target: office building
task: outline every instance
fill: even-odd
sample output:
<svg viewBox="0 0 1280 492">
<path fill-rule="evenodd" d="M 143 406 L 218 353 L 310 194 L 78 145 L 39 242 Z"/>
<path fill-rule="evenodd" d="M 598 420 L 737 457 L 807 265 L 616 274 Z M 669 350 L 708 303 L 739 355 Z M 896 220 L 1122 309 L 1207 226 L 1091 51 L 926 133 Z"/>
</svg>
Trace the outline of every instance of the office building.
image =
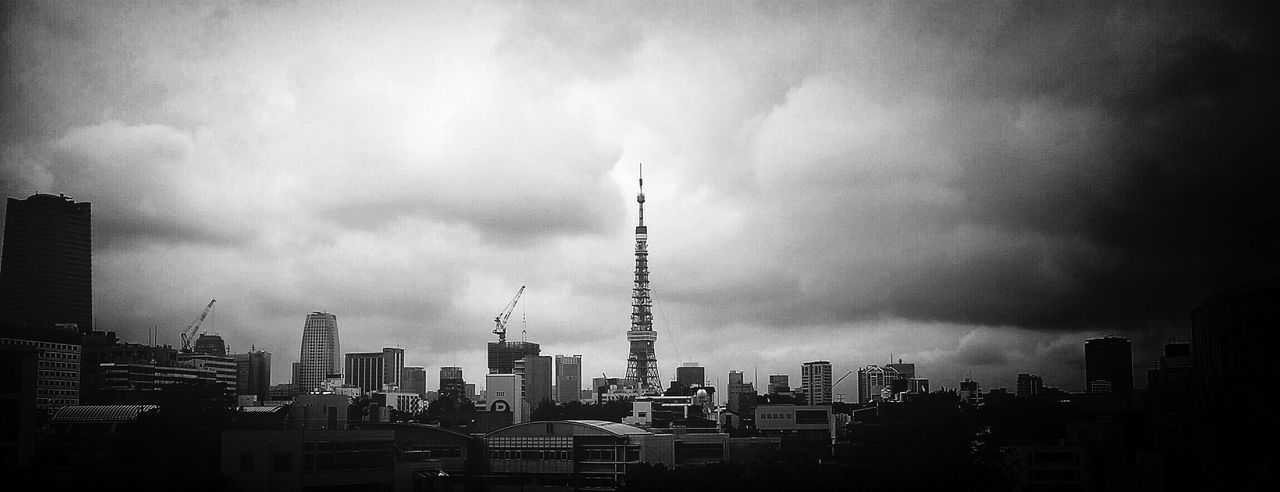
<svg viewBox="0 0 1280 492">
<path fill-rule="evenodd" d="M 359 353 L 352 353 L 346 354 L 345 363 L 345 381 L 347 385 L 359 387 L 363 393 L 369 393 L 377 391 L 399 391 L 403 369 L 404 353 L 402 348 L 384 348 L 381 352 Z"/>
<path fill-rule="evenodd" d="M 297 389 L 303 394 L 320 391 L 330 375 L 341 374 L 343 361 L 341 353 L 336 316 L 326 312 L 313 312 L 306 317 L 302 340 Z"/>
<path fill-rule="evenodd" d="M 36 409 L 49 410 L 80 403 L 81 355 L 80 332 L 74 327 L 66 325 L 55 328 L 44 328 L 10 325 L 0 331 L 0 346 L 10 346 L 13 354 L 29 350 L 38 350 L 36 357 L 37 369 L 34 384 Z M 32 381 L 7 381 L 12 387 L 21 388 L 30 386 Z"/>
<path fill-rule="evenodd" d="M 1215 482 L 1205 484 L 1205 489 L 1240 490 L 1267 488 L 1261 484 L 1272 483 L 1280 466 L 1275 453 L 1275 436 L 1280 435 L 1280 423 L 1273 415 L 1280 401 L 1275 392 L 1266 389 L 1266 379 L 1277 372 L 1278 365 L 1275 351 L 1280 338 L 1280 275 L 1236 286 L 1209 296 L 1192 311 L 1191 367 L 1200 428 L 1198 445 L 1192 454 L 1201 466 L 1201 475 Z"/>
<path fill-rule="evenodd" d="M 896 369 L 886 366 L 868 365 L 858 371 L 859 385 L 859 403 L 864 404 L 892 399 L 893 387 L 893 382 L 899 379 L 899 375 Z M 890 394 L 887 398 L 886 393 Z"/>
<path fill-rule="evenodd" d="M 978 382 L 966 377 L 964 380 L 960 382 L 958 395 L 962 402 L 969 404 L 979 404 L 981 400 L 980 386 Z"/>
<path fill-rule="evenodd" d="M 203 333 L 195 341 L 193 348 L 195 352 L 219 356 L 227 356 L 227 350 L 225 342 L 221 336 L 217 334 Z"/>
<path fill-rule="evenodd" d="M 581 363 L 582 355 L 555 355 L 556 400 L 562 403 L 579 400 L 582 386 Z"/>
<path fill-rule="evenodd" d="M 69 197 L 44 194 L 35 194 L 24 200 L 8 198 L 2 253 L 0 257 L 0 320 L 19 325 L 46 327 L 61 324 L 74 324 L 82 334 L 92 331 L 92 243 L 90 202 L 77 203 Z"/>
<path fill-rule="evenodd" d="M 521 394 L 522 378 L 515 374 L 488 374 L 486 378 L 486 411 L 493 412 L 512 412 L 512 423 L 519 423 L 524 421 L 524 417 L 527 413 Z"/>
<path fill-rule="evenodd" d="M 515 362 L 514 373 L 520 376 L 522 381 L 521 394 L 530 409 L 536 408 L 544 399 L 549 400 L 552 396 L 552 356 L 528 356 Z"/>
<path fill-rule="evenodd" d="M 802 385 L 809 405 L 831 404 L 833 402 L 832 395 L 832 367 L 829 361 L 814 361 L 802 363 Z"/>
<path fill-rule="evenodd" d="M 1016 397 L 1026 397 L 1038 395 L 1042 392 L 1043 386 L 1043 381 L 1041 377 L 1036 375 L 1024 373 L 1017 374 L 1016 391 Z"/>
<path fill-rule="evenodd" d="M 774 374 L 769 376 L 768 394 L 775 395 L 791 392 L 789 381 L 789 375 L 783 374 Z"/>
<path fill-rule="evenodd" d="M 440 399 L 446 399 L 459 400 L 463 398 L 466 391 L 462 368 L 454 366 L 445 366 L 440 368 L 439 375 L 439 388 L 438 393 Z"/>
<path fill-rule="evenodd" d="M 366 353 L 345 353 L 344 376 L 345 385 L 359 387 L 362 394 L 378 391 L 382 389 L 383 372 L 386 365 L 384 361 L 382 352 L 370 352 Z"/>
<path fill-rule="evenodd" d="M 1107 337 L 1087 340 L 1085 346 L 1085 358 L 1086 388 L 1089 393 L 1132 393 L 1133 387 L 1131 343 L 1127 338 L 1109 336 Z"/>
<path fill-rule="evenodd" d="M 268 400 L 270 388 L 271 353 L 252 348 L 249 353 L 231 355 L 237 366 L 237 394 L 242 395 L 251 395 L 256 396 L 259 402 Z"/>
<path fill-rule="evenodd" d="M 209 370 L 215 372 L 215 380 L 222 385 L 229 393 L 236 394 L 238 390 L 238 367 L 236 362 L 233 358 L 192 352 L 194 353 L 178 353 L 176 363 L 180 366 Z"/>
<path fill-rule="evenodd" d="M 702 386 L 706 385 L 705 368 L 698 365 L 698 362 L 684 362 L 682 365 L 676 368 L 676 384 L 684 386 Z"/>
<path fill-rule="evenodd" d="M 427 393 L 427 379 L 424 367 L 406 366 L 402 373 L 402 390 L 407 393 L 417 394 L 420 398 L 425 398 Z"/>
<path fill-rule="evenodd" d="M 898 378 L 908 380 L 916 377 L 915 367 L 915 363 L 903 363 L 901 358 L 897 363 L 886 364 L 886 367 L 891 368 L 896 372 Z"/>
<path fill-rule="evenodd" d="M 744 382 L 742 371 L 731 370 L 728 375 L 727 394 L 726 408 L 731 411 L 743 416 L 749 416 L 756 404 L 756 392 L 753 384 Z"/>
<path fill-rule="evenodd" d="M 631 326 L 627 334 L 629 345 L 629 352 L 626 379 L 635 386 L 636 391 L 643 395 L 661 395 L 663 390 L 654 347 L 657 335 L 652 326 L 652 320 L 647 243 L 647 228 L 644 224 L 644 206 L 643 179 L 641 174 L 639 181 L 639 192 L 637 196 L 639 219 L 635 232 L 635 267 L 632 294 Z"/>
<path fill-rule="evenodd" d="M 501 342 L 488 342 L 488 369 L 491 374 L 513 374 L 515 361 L 528 356 L 540 356 L 540 345 L 534 342 L 520 341 L 503 341 Z"/>
</svg>

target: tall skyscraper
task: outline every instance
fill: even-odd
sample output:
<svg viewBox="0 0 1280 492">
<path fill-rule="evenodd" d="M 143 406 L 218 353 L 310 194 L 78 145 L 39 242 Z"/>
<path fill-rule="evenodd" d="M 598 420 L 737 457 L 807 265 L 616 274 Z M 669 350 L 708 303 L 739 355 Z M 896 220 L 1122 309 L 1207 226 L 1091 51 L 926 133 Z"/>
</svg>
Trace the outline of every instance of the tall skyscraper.
<svg viewBox="0 0 1280 492">
<path fill-rule="evenodd" d="M 439 375 L 439 388 L 438 392 L 440 400 L 449 399 L 458 400 L 465 396 L 465 385 L 462 368 L 454 366 L 445 366 L 440 368 Z"/>
<path fill-rule="evenodd" d="M 392 348 L 383 348 L 383 356 L 384 366 L 382 383 L 394 391 L 399 391 L 402 385 L 402 375 L 404 367 L 404 350 L 401 348 Z"/>
<path fill-rule="evenodd" d="M 705 371 L 704 367 L 699 366 L 697 362 L 684 362 L 682 365 L 676 368 L 676 383 L 685 386 L 691 386 L 696 385 L 701 386 L 706 384 Z"/>
<path fill-rule="evenodd" d="M 514 374 L 514 362 L 527 356 L 540 356 L 540 345 L 534 342 L 520 341 L 502 341 L 500 342 L 488 342 L 488 368 L 490 374 Z"/>
<path fill-rule="evenodd" d="M 0 261 L 0 319 L 19 325 L 50 326 L 56 324 L 76 324 L 81 333 L 92 331 L 92 243 L 90 202 L 77 203 L 69 197 L 44 194 L 35 194 L 24 200 L 8 198 L 2 257 Z"/>
<path fill-rule="evenodd" d="M 402 391 L 415 394 L 421 398 L 425 398 L 427 392 L 426 385 L 427 381 L 424 367 L 406 366 L 402 372 Z"/>
<path fill-rule="evenodd" d="M 237 366 L 237 391 L 239 395 L 256 395 L 259 402 L 267 400 L 270 386 L 271 353 L 255 349 L 247 353 L 231 355 Z"/>
<path fill-rule="evenodd" d="M 582 387 L 581 366 L 582 355 L 555 355 L 556 401 L 564 403 L 580 399 L 580 391 Z"/>
<path fill-rule="evenodd" d="M 742 371 L 731 370 L 728 375 L 727 394 L 726 408 L 741 415 L 748 415 L 756 405 L 756 393 L 753 384 L 744 382 Z"/>
<path fill-rule="evenodd" d="M 515 362 L 514 373 L 521 376 L 521 395 L 528 404 L 530 409 L 537 407 L 543 399 L 550 399 L 552 395 L 552 356 L 528 356 Z"/>
<path fill-rule="evenodd" d="M 1132 393 L 1133 388 L 1131 343 L 1127 338 L 1109 336 L 1107 337 L 1087 340 L 1085 346 L 1086 391 L 1090 393 Z"/>
<path fill-rule="evenodd" d="M 305 394 L 321 390 L 326 379 L 331 374 L 338 375 L 342 374 L 342 358 L 335 315 L 323 312 L 313 312 L 306 317 L 302 340 L 299 373 L 299 385 L 297 390 Z"/>
<path fill-rule="evenodd" d="M 802 386 L 810 405 L 829 404 L 833 402 L 832 395 L 832 367 L 829 361 L 813 361 L 802 363 Z"/>
<path fill-rule="evenodd" d="M 641 171 L 637 201 L 639 205 L 639 221 L 635 231 L 635 269 L 633 287 L 631 326 L 628 332 L 628 339 L 630 346 L 626 378 L 636 385 L 638 392 L 643 395 L 661 395 L 663 390 L 654 348 L 657 335 L 652 325 L 651 301 L 649 279 L 647 241 L 647 228 L 644 224 L 643 208 L 645 200 L 643 189 L 643 180 Z"/>
</svg>

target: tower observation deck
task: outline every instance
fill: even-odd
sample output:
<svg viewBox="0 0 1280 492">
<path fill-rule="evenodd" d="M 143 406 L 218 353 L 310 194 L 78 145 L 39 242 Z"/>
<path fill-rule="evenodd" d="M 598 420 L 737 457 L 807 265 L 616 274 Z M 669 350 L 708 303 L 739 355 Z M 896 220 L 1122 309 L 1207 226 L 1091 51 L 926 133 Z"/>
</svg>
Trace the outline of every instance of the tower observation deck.
<svg viewBox="0 0 1280 492">
<path fill-rule="evenodd" d="M 630 346 L 626 377 L 637 389 L 640 395 L 660 395 L 662 391 L 661 379 L 659 375 L 654 347 L 657 335 L 653 329 L 649 280 L 647 241 L 647 229 L 644 223 L 643 209 L 645 201 L 642 172 L 641 168 L 637 201 L 639 205 L 639 223 L 635 230 L 636 239 L 635 248 L 635 268 L 632 299 L 631 326 L 627 336 Z"/>
</svg>

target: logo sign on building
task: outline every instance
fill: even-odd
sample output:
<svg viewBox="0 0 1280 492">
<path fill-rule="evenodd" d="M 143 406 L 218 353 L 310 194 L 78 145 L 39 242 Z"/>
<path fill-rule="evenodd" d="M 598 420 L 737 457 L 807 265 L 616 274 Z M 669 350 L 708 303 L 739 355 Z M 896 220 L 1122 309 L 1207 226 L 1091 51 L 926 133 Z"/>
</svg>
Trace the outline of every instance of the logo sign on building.
<svg viewBox="0 0 1280 492">
<path fill-rule="evenodd" d="M 495 412 L 507 412 L 511 411 L 510 405 L 504 400 L 496 400 L 489 405 L 489 410 Z"/>
</svg>

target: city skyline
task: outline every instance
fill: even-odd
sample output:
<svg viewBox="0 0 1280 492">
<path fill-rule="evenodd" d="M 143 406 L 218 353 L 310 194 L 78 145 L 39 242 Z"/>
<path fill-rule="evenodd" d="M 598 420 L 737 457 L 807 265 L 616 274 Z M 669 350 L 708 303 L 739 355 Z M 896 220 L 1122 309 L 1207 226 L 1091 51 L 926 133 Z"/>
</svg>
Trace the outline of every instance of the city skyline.
<svg viewBox="0 0 1280 492">
<path fill-rule="evenodd" d="M 0 131 L 0 193 L 15 198 L 58 192 L 93 205 L 93 308 L 98 327 L 139 343 L 157 325 L 160 342 L 179 346 L 178 334 L 209 298 L 219 299 L 204 331 L 221 334 L 234 354 L 255 346 L 272 354 L 272 383 L 288 381 L 306 313 L 324 311 L 342 318 L 343 354 L 403 347 L 407 366 L 461 366 L 482 384 L 491 320 L 517 286 L 528 285 L 517 325 L 550 354 L 583 354 L 582 378 L 624 376 L 634 262 L 635 170 L 644 161 L 658 369 L 666 384 L 682 361 L 699 360 L 713 384 L 738 369 L 762 392 L 770 373 L 800 379 L 800 363 L 828 359 L 835 374 L 904 359 L 937 388 L 971 376 L 986 388 L 1013 387 L 1017 373 L 1035 373 L 1049 386 L 1084 391 L 1084 340 L 1114 335 L 1131 338 L 1136 387 L 1165 342 L 1189 341 L 1190 310 L 1208 295 L 1240 282 L 1249 234 L 1276 170 L 1252 161 L 1270 135 L 1249 103 L 1270 92 L 1261 75 L 1269 47 L 1246 13 L 1209 6 L 926 5 L 737 7 L 710 15 L 691 6 L 657 11 L 626 7 L 341 5 L 208 5 L 182 9 L 104 4 L 38 4 L 3 9 L 12 38 L 2 89 L 7 122 Z M 849 377 L 832 391 L 852 401 L 857 382 Z"/>
</svg>

